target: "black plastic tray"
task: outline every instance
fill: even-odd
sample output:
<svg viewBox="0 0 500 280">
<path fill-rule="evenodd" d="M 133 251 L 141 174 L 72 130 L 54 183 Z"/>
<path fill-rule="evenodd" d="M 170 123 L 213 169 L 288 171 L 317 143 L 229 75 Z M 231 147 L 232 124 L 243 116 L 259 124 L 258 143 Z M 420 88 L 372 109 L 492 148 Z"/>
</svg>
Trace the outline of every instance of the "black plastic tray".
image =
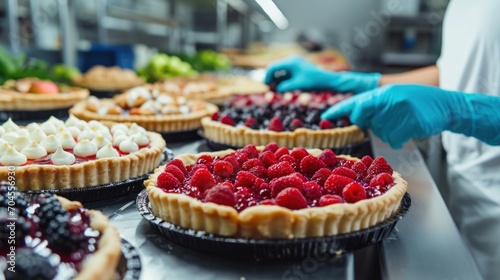
<svg viewBox="0 0 500 280">
<path fill-rule="evenodd" d="M 71 200 L 81 201 L 82 203 L 91 202 L 113 198 L 130 194 L 131 193 L 138 193 L 144 189 L 143 181 L 147 179 L 151 173 L 149 173 L 137 177 L 121 181 L 101 185 L 81 188 L 77 189 L 46 190 L 27 191 L 24 193 L 32 194 L 36 194 L 44 192 L 53 193 Z M 172 150 L 165 148 L 163 152 L 164 157 L 160 164 L 161 165 L 165 164 L 173 158 L 174 154 Z"/>
<path fill-rule="evenodd" d="M 10 117 L 14 121 L 30 122 L 37 121 L 44 121 L 50 117 L 53 116 L 59 119 L 64 119 L 68 118 L 69 114 L 69 109 L 72 107 L 68 107 L 64 108 L 53 109 L 41 110 L 0 110 L 0 122 L 7 121 Z"/>
<path fill-rule="evenodd" d="M 196 140 L 201 139 L 201 137 L 198 133 L 197 129 L 193 130 L 180 131 L 166 132 L 160 132 L 160 133 L 167 143 L 178 142 L 184 142 Z"/>
<path fill-rule="evenodd" d="M 142 267 L 140 257 L 138 250 L 127 241 L 122 238 L 121 244 L 122 256 L 118 263 L 117 272 L 121 278 L 119 279 L 126 280 L 136 280 L 140 279 L 140 276 Z"/>
<path fill-rule="evenodd" d="M 390 218 L 376 225 L 366 229 L 350 233 L 322 237 L 289 239 L 253 239 L 221 236 L 184 228 L 162 220 L 154 215 L 151 210 L 146 190 L 144 190 L 137 196 L 136 205 L 141 215 L 149 222 L 159 235 L 173 242 L 192 249 L 226 257 L 265 260 L 276 260 L 297 259 L 320 254 L 337 255 L 366 247 L 381 241 L 390 236 L 397 223 L 408 211 L 411 205 L 411 196 L 406 193 L 397 212 Z"/>
</svg>

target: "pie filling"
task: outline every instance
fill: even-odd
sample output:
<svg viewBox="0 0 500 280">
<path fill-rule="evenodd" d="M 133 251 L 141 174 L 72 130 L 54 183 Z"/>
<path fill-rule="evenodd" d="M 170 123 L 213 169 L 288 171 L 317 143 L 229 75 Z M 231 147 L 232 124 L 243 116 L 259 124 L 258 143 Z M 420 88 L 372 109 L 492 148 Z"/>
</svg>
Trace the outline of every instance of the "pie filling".
<svg viewBox="0 0 500 280">
<path fill-rule="evenodd" d="M 142 149 L 150 147 L 150 140 L 145 129 L 134 123 L 129 127 L 124 124 L 116 124 L 109 128 L 100 122 L 94 121 L 86 122 L 71 116 L 65 123 L 53 117 L 41 124 L 35 123 L 29 124 L 25 127 L 20 127 L 10 119 L 0 126 L 0 166 L 22 166 L 34 164 L 49 165 L 71 165 L 103 158 L 111 158 L 124 156 Z"/>
<path fill-rule="evenodd" d="M 244 95 L 234 96 L 228 103 L 225 109 L 220 112 L 213 114 L 212 120 L 220 122 L 227 125 L 236 126 L 245 126 L 252 129 L 263 130 L 269 130 L 278 132 L 285 131 L 293 131 L 299 128 L 306 128 L 315 130 L 326 129 L 349 126 L 351 124 L 348 118 L 342 118 L 334 121 L 324 120 L 320 120 L 320 115 L 332 105 L 349 97 L 350 95 L 330 93 L 329 92 L 309 93 L 290 92 L 283 94 L 269 92 L 264 94 Z"/>
<path fill-rule="evenodd" d="M 25 195 L 6 182 L 1 182 L 0 187 L 0 266 L 9 280 L 11 276 L 17 279 L 70 279 L 77 274 L 86 258 L 97 250 L 97 246 L 100 236 L 100 232 L 90 227 L 90 215 L 88 210 L 83 208 L 68 210 L 64 209 L 55 195 L 46 193 L 34 196 Z M 15 263 L 15 272 L 11 273 L 9 269 Z"/>
<path fill-rule="evenodd" d="M 327 149 L 317 156 L 311 155 L 305 148 L 286 149 L 273 143 L 266 146 L 261 152 L 253 145 L 248 145 L 243 148 L 222 157 L 213 157 L 209 155 L 201 155 L 197 160 L 196 164 L 186 166 L 180 159 L 175 159 L 168 163 L 163 171 L 158 177 L 156 186 L 168 193 L 178 193 L 185 194 L 204 202 L 210 202 L 233 207 L 238 211 L 257 205 L 277 205 L 294 210 L 324 206 L 337 203 L 352 203 L 382 195 L 390 189 L 394 184 L 393 170 L 382 156 L 373 159 L 368 155 L 357 161 L 338 156 L 332 151 Z"/>
<path fill-rule="evenodd" d="M 52 81 L 40 80 L 36 78 L 24 78 L 17 80 L 10 80 L 6 81 L 2 88 L 6 90 L 11 91 L 11 93 L 17 93 L 40 94 L 62 94 L 71 92 L 71 87 L 63 85 L 58 84 Z"/>
</svg>

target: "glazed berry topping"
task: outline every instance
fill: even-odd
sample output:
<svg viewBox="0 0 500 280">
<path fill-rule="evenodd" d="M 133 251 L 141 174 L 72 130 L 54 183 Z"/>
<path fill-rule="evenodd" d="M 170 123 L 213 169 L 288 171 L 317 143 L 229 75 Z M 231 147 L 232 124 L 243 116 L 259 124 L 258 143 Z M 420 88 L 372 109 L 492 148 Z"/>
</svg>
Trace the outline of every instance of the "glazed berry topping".
<svg viewBox="0 0 500 280">
<path fill-rule="evenodd" d="M 259 152 L 255 146 L 250 145 L 222 157 L 212 157 L 206 154 L 200 157 L 194 165 L 185 166 L 180 159 L 172 160 L 158 177 L 157 186 L 166 192 L 187 194 L 204 202 L 210 202 L 234 207 L 238 211 L 257 205 L 277 205 L 294 210 L 312 207 L 319 207 L 339 203 L 354 203 L 358 201 L 382 195 L 394 185 L 394 179 L 392 175 L 392 169 L 382 157 L 373 160 L 365 156 L 363 161 L 359 161 L 338 157 L 330 150 L 325 150 L 321 153 L 310 154 L 308 150 L 301 148 L 289 149 L 280 147 L 273 142 Z"/>
<path fill-rule="evenodd" d="M 0 182 L 0 255 L 15 254 L 16 258 L 15 273 L 4 271 L 7 279 L 47 279 L 72 278 L 79 270 L 86 257 L 96 251 L 100 233 L 90 227 L 90 215 L 87 209 L 80 208 L 65 210 L 55 195 L 47 193 L 27 196 L 20 192 L 14 187 L 5 182 Z M 15 229 L 10 226 L 15 223 Z M 4 204 L 7 200 L 9 204 Z M 14 240 L 12 231 L 14 230 Z"/>
<path fill-rule="evenodd" d="M 349 97 L 349 95 L 321 92 L 312 94 L 295 92 L 293 93 L 280 94 L 272 93 L 234 96 L 224 107 L 221 112 L 212 115 L 212 120 L 217 121 L 232 126 L 245 126 L 254 130 L 265 129 L 278 132 L 287 131 L 293 131 L 299 128 L 304 128 L 316 130 L 347 126 L 351 125 L 348 118 L 343 118 L 332 121 L 320 119 L 321 114 L 332 105 L 344 99 Z"/>
</svg>

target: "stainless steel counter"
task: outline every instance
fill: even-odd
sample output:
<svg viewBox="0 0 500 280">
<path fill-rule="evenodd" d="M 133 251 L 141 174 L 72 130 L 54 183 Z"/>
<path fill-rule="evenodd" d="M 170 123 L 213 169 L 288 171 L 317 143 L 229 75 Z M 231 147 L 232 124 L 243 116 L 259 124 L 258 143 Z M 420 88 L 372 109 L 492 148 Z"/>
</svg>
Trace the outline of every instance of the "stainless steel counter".
<svg viewBox="0 0 500 280">
<path fill-rule="evenodd" d="M 278 262 L 249 262 L 217 257 L 185 248 L 162 239 L 140 215 L 135 208 L 135 196 L 123 197 L 112 201 L 90 203 L 85 206 L 102 210 L 118 228 L 122 236 L 139 249 L 143 266 L 141 279 L 312 279 L 446 279 L 480 279 L 478 271 L 453 222 L 447 209 L 416 147 L 411 142 L 400 151 L 394 151 L 376 139 L 372 143 L 372 148 L 375 155 L 382 155 L 409 181 L 409 192 L 412 197 L 412 206 L 409 213 L 399 222 L 393 235 L 381 244 L 357 252 L 335 257 L 318 256 L 296 261 Z M 175 154 L 199 152 L 208 150 L 203 141 L 197 141 L 185 144 L 168 144 Z"/>
</svg>

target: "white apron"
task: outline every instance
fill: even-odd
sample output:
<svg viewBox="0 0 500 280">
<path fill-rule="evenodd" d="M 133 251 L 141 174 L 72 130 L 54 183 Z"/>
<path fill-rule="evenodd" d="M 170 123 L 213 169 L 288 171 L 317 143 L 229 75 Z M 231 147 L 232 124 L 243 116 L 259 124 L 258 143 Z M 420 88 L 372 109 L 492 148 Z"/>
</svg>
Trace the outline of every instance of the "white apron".
<svg viewBox="0 0 500 280">
<path fill-rule="evenodd" d="M 447 154 L 450 210 L 471 251 L 474 258 L 484 278 L 489 280 L 500 279 L 500 146 L 493 147 L 474 138 L 448 132 L 444 132 L 443 137 L 443 144 Z M 440 86 L 444 89 L 473 93 L 481 93 L 500 96 L 500 0 L 451 0 L 446 13 L 443 28 L 443 40 L 442 53 L 438 63 L 440 75 Z"/>
</svg>

